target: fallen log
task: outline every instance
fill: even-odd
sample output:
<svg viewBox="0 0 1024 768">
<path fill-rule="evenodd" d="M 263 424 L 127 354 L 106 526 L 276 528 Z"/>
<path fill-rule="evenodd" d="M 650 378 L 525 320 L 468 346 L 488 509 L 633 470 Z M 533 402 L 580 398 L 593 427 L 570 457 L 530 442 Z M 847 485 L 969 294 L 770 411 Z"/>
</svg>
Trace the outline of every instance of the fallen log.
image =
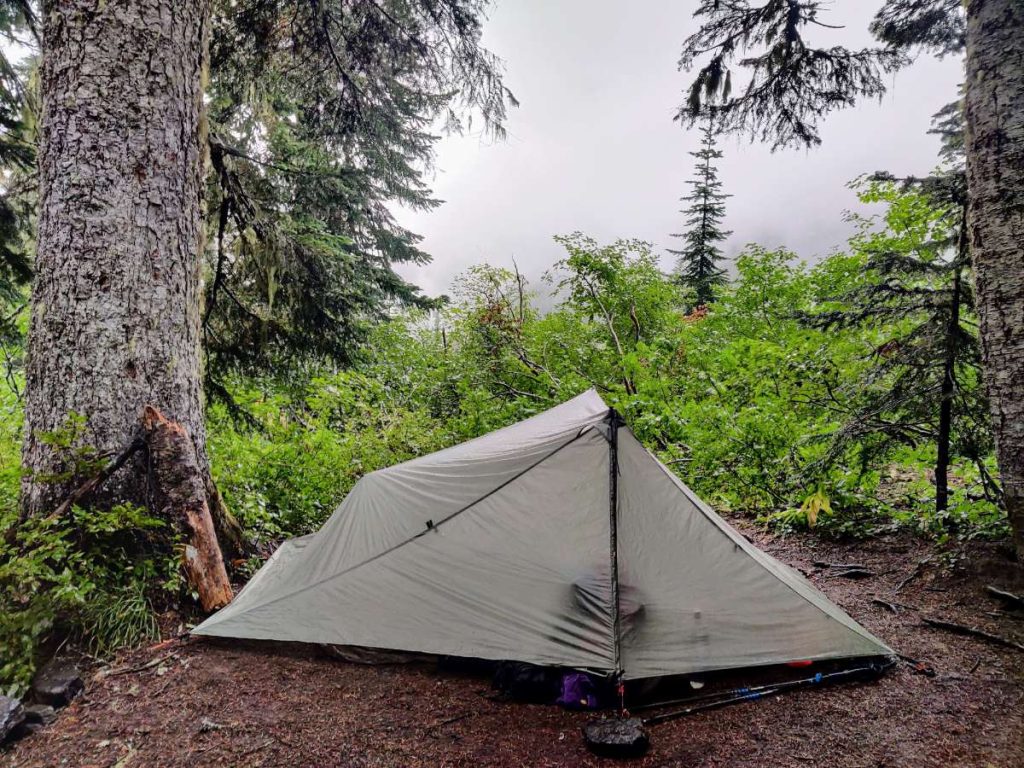
<svg viewBox="0 0 1024 768">
<path fill-rule="evenodd" d="M 922 622 L 927 625 L 936 628 L 945 630 L 955 634 L 974 637 L 984 640 L 990 643 L 1024 652 L 1024 644 L 985 631 L 977 628 L 943 620 L 922 617 Z"/>
<path fill-rule="evenodd" d="M 208 501 L 204 471 L 200 468 L 194 444 L 183 426 L 166 418 L 154 407 L 146 406 L 141 419 L 149 452 L 154 504 L 158 514 L 176 522 L 189 538 L 185 547 L 183 566 L 189 584 L 194 587 L 204 610 L 212 611 L 230 602 L 233 596 L 216 533 Z"/>
</svg>

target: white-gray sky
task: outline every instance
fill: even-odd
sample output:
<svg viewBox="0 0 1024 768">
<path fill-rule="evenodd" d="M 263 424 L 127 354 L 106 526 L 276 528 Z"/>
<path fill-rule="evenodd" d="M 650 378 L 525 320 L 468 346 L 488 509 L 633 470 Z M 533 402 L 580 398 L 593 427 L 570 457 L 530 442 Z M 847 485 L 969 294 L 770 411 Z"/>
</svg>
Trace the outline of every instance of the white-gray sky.
<svg viewBox="0 0 1024 768">
<path fill-rule="evenodd" d="M 400 212 L 399 221 L 425 237 L 424 247 L 435 257 L 432 265 L 399 267 L 402 273 L 432 295 L 448 291 L 452 278 L 472 264 L 486 262 L 510 267 L 512 257 L 533 281 L 562 254 L 551 236 L 580 230 L 603 242 L 624 236 L 649 240 L 660 250 L 674 246 L 669 233 L 680 231 L 679 197 L 686 192 L 699 136 L 671 120 L 690 78 L 675 68 L 683 40 L 694 27 L 692 0 L 498 0 L 485 26 L 484 43 L 507 62 L 507 83 L 522 103 L 510 113 L 507 141 L 495 144 L 478 134 L 445 138 L 439 145 L 432 181 L 436 196 L 446 203 L 432 212 Z M 959 60 L 924 57 L 892 78 L 890 92 L 881 103 L 870 101 L 829 117 L 822 128 L 823 146 L 813 150 L 789 150 L 772 154 L 766 147 L 733 138 L 722 141 L 721 179 L 732 198 L 727 201 L 728 255 L 734 255 L 748 242 L 788 247 L 808 261 L 842 246 L 851 231 L 842 214 L 858 204 L 847 183 L 861 174 L 883 169 L 899 173 L 925 173 L 936 165 L 938 140 L 926 134 L 932 114 L 954 98 L 963 72 Z M 866 27 L 880 0 L 837 0 L 826 21 L 845 25 L 844 30 L 822 31 L 819 41 L 855 46 L 871 43 Z"/>
</svg>

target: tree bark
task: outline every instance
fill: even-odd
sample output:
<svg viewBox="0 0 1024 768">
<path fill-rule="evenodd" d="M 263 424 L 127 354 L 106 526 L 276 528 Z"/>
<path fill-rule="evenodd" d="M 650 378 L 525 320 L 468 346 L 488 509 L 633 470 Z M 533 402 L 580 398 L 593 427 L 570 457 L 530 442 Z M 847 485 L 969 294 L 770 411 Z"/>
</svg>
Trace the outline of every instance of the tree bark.
<svg viewBox="0 0 1024 768">
<path fill-rule="evenodd" d="M 200 383 L 200 276 L 204 135 L 202 85 L 209 0 L 47 0 L 40 15 L 43 27 L 41 148 L 39 156 L 40 190 L 36 272 L 32 293 L 23 456 L 28 475 L 23 484 L 23 514 L 43 514 L 72 489 L 82 473 L 71 452 L 46 442 L 44 434 L 64 427 L 73 413 L 85 419 L 72 447 L 88 446 L 102 455 L 114 455 L 132 433 L 145 405 L 153 405 L 187 428 L 204 473 L 207 469 Z M 146 503 L 146 477 L 141 461 L 136 458 L 104 484 L 99 501 Z"/>
<path fill-rule="evenodd" d="M 167 419 L 155 408 L 147 406 L 143 412 L 142 421 L 152 467 L 154 507 L 159 515 L 174 521 L 178 529 L 184 531 L 188 537 L 182 563 L 188 583 L 194 587 L 204 610 L 211 611 L 230 603 L 233 594 L 223 561 L 210 509 L 204 475 L 199 466 L 193 442 L 184 427 Z"/>
<path fill-rule="evenodd" d="M 966 93 L 967 146 L 971 246 L 981 327 L 985 377 L 991 408 L 996 449 L 1005 502 L 1019 562 L 1024 563 L 1024 2 L 1020 0 L 969 0 L 967 7 L 967 70 Z"/>
</svg>

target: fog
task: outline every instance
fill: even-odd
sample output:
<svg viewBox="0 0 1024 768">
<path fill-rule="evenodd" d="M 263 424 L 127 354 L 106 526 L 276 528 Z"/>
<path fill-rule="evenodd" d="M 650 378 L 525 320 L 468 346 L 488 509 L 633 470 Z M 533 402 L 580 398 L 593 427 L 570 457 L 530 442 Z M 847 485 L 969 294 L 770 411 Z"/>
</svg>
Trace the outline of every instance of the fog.
<svg viewBox="0 0 1024 768">
<path fill-rule="evenodd" d="M 499 0 L 485 25 L 484 44 L 507 62 L 507 84 L 522 103 L 510 112 L 505 142 L 491 141 L 478 130 L 442 139 L 429 178 L 442 207 L 430 212 L 399 211 L 399 222 L 424 236 L 424 247 L 435 259 L 427 266 L 399 266 L 399 271 L 432 295 L 447 292 L 453 277 L 474 263 L 517 264 L 534 282 L 562 253 L 551 237 L 579 230 L 601 241 L 634 236 L 651 242 L 661 252 L 675 244 L 669 234 L 682 228 L 679 199 L 687 190 L 699 137 L 672 119 L 690 79 L 676 67 L 683 40 L 693 30 L 692 1 Z M 932 114 L 954 99 L 963 73 L 959 60 L 924 57 L 894 76 L 886 97 L 831 115 L 822 125 L 822 147 L 773 153 L 765 146 L 734 138 L 723 139 L 720 176 L 728 193 L 726 227 L 733 230 L 725 251 L 732 258 L 750 241 L 770 247 L 786 246 L 808 262 L 843 246 L 852 229 L 843 212 L 859 207 L 849 182 L 864 173 L 885 169 L 900 174 L 929 172 L 937 163 L 938 138 L 927 134 Z M 859 46 L 872 42 L 866 28 L 877 2 L 838 1 L 826 21 L 845 25 L 841 30 L 822 30 L 813 42 Z"/>
</svg>

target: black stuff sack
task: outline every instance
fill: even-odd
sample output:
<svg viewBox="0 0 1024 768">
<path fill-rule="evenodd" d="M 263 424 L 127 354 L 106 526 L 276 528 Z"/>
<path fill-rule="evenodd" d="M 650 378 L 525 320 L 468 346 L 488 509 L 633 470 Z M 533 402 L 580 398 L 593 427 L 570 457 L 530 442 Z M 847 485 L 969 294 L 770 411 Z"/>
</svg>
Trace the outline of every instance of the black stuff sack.
<svg viewBox="0 0 1024 768">
<path fill-rule="evenodd" d="M 546 704 L 554 702 L 561 692 L 562 673 L 558 670 L 522 662 L 500 662 L 496 668 L 491 686 L 510 699 L 531 703 Z"/>
</svg>

